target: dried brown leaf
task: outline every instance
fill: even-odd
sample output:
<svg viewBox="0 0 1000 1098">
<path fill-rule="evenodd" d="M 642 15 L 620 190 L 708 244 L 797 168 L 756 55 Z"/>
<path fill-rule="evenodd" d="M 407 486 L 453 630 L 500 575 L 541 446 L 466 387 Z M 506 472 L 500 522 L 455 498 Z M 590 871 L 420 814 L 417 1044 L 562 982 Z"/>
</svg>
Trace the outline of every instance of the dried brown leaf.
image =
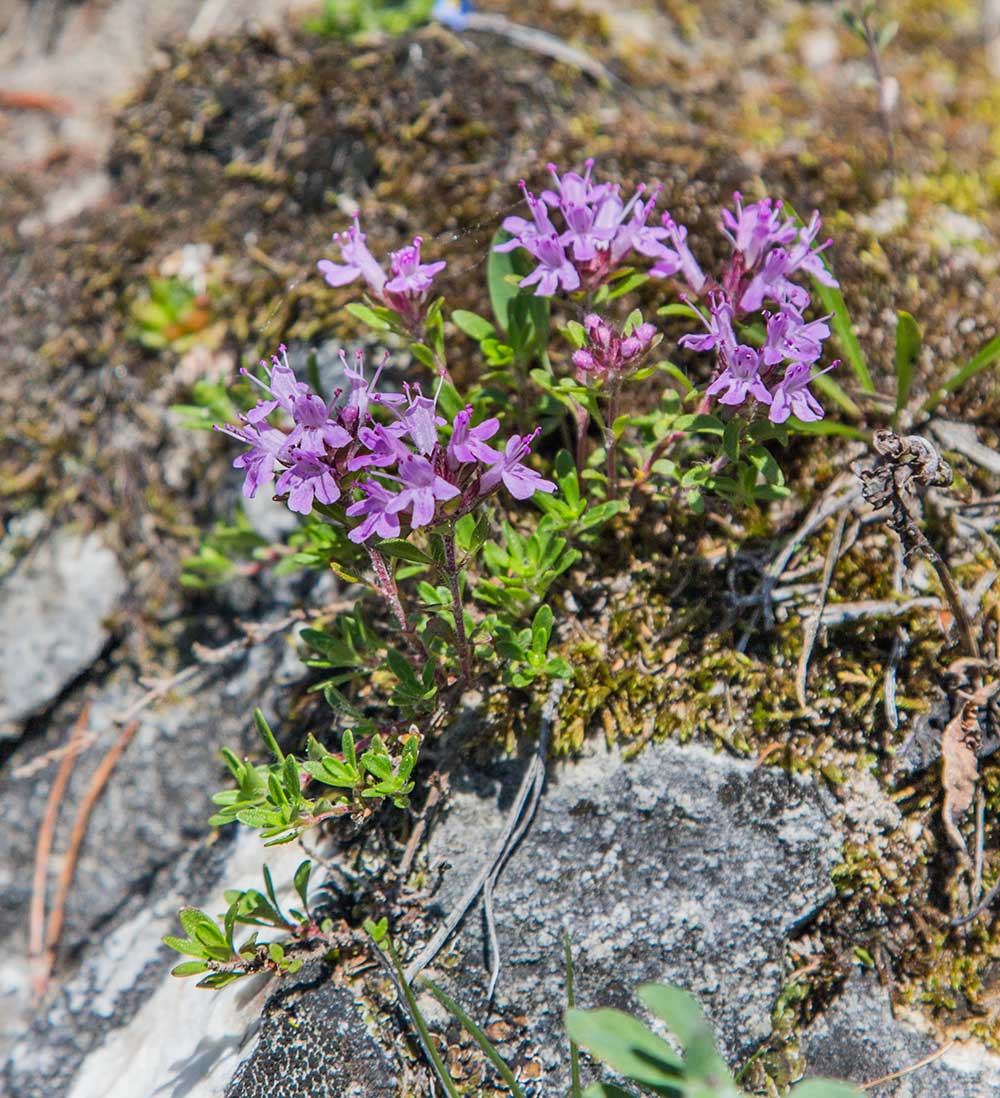
<svg viewBox="0 0 1000 1098">
<path fill-rule="evenodd" d="M 957 826 L 973 802 L 978 776 L 978 752 L 981 745 L 978 711 L 1000 688 L 1000 682 L 994 682 L 981 687 L 971 694 L 961 694 L 964 700 L 959 710 L 945 728 L 942 738 L 942 746 L 944 799 L 942 811 L 944 827 L 952 844 L 957 850 L 967 853 L 966 846 Z"/>
</svg>

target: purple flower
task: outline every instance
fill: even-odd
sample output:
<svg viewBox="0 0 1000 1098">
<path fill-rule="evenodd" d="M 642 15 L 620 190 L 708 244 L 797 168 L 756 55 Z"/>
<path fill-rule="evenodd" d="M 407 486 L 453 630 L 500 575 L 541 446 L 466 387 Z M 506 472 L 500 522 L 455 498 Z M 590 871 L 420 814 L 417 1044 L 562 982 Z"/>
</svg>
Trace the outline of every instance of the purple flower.
<svg viewBox="0 0 1000 1098">
<path fill-rule="evenodd" d="M 317 263 L 318 268 L 329 285 L 336 287 L 343 286 L 362 276 L 375 295 L 381 298 L 386 281 L 386 275 L 369 251 L 365 243 L 366 237 L 360 228 L 359 219 L 355 214 L 353 226 L 343 233 L 333 234 L 333 241 L 340 247 L 343 263 L 337 264 L 329 260 L 322 260 Z"/>
<path fill-rule="evenodd" d="M 809 225 L 800 230 L 798 242 L 790 249 L 775 247 L 766 255 L 762 266 L 740 298 L 740 309 L 752 312 L 760 308 L 767 297 L 782 305 L 789 303 L 798 310 L 804 309 L 809 301 L 808 291 L 790 281 L 790 276 L 802 270 L 827 286 L 835 287 L 839 284 L 826 268 L 819 253 L 832 243 L 829 239 L 814 249 L 813 242 L 822 223 L 818 213 L 814 213 Z"/>
<path fill-rule="evenodd" d="M 408 295 L 414 297 L 425 294 L 431 287 L 435 275 L 446 267 L 446 263 L 442 261 L 422 265 L 420 253 L 422 238 L 416 235 L 412 245 L 390 254 L 391 262 L 390 270 L 391 278 L 385 285 L 386 294 Z"/>
<path fill-rule="evenodd" d="M 662 239 L 668 235 L 666 229 L 646 225 L 655 204 L 659 189 L 644 203 L 641 199 L 647 188 L 641 183 L 627 205 L 620 197 L 618 184 L 608 183 L 595 184 L 592 180 L 593 159 L 588 159 L 583 176 L 573 171 L 560 174 L 554 164 L 548 165 L 557 189 L 543 191 L 540 198 L 535 198 L 522 180 L 520 185 L 531 214 L 531 220 L 518 216 L 506 217 L 502 226 L 513 238 L 496 246 L 496 251 L 507 252 L 523 247 L 539 262 L 539 266 L 520 286 L 537 285 L 538 296 L 551 296 L 561 289 L 570 292 L 579 288 L 594 289 L 603 284 L 632 251 L 659 259 L 663 253 Z M 559 214 L 565 226 L 561 231 L 552 220 L 555 213 Z"/>
<path fill-rule="evenodd" d="M 726 363 L 730 362 L 736 349 L 737 343 L 733 328 L 733 309 L 726 296 L 720 293 L 713 293 L 710 298 L 710 307 L 708 319 L 701 314 L 707 329 L 707 334 L 689 334 L 680 338 L 679 345 L 699 352 L 706 352 L 717 348 L 721 360 Z"/>
<path fill-rule="evenodd" d="M 508 216 L 502 223 L 502 229 L 513 237 L 509 240 L 493 247 L 495 251 L 505 253 L 520 247 L 530 250 L 531 245 L 538 239 L 544 239 L 559 234 L 550 219 L 545 203 L 533 195 L 527 188 L 525 181 L 521 179 L 519 186 L 532 215 L 532 220 L 527 220 L 517 215 Z"/>
<path fill-rule="evenodd" d="M 488 464 L 496 462 L 501 456 L 500 452 L 487 444 L 487 440 L 493 437 L 499 428 L 499 420 L 493 416 L 474 427 L 470 427 L 473 410 L 470 404 L 455 414 L 452 435 L 447 447 L 447 462 L 450 469 L 454 470 L 463 464 L 471 464 L 478 461 Z"/>
<path fill-rule="evenodd" d="M 310 514 L 315 501 L 325 504 L 335 503 L 340 497 L 340 491 L 332 470 L 317 455 L 302 451 L 296 451 L 294 463 L 281 474 L 276 485 L 276 494 L 281 495 L 287 492 L 289 509 L 300 514 Z"/>
<path fill-rule="evenodd" d="M 322 453 L 327 450 L 334 451 L 351 443 L 353 437 L 348 431 L 330 420 L 330 407 L 320 398 L 309 391 L 297 396 L 293 402 L 291 412 L 295 425 L 288 437 L 287 444 L 288 448 L 297 447 L 309 452 Z"/>
<path fill-rule="evenodd" d="M 423 396 L 419 385 L 405 386 L 408 403 L 405 411 L 394 410 L 399 422 L 391 429 L 399 433 L 408 435 L 421 454 L 426 455 L 430 454 L 439 441 L 437 427 L 445 424 L 446 420 L 436 413 L 437 398 L 443 379 L 442 375 L 434 399 Z"/>
<path fill-rule="evenodd" d="M 358 439 L 370 451 L 366 454 L 360 453 L 349 459 L 346 466 L 350 472 L 373 466 L 383 468 L 390 466 L 408 453 L 398 437 L 383 425 L 377 424 L 373 427 L 363 426 L 358 431 Z"/>
<path fill-rule="evenodd" d="M 762 354 L 764 365 L 771 367 L 785 360 L 812 363 L 816 362 L 822 354 L 822 341 L 830 336 L 830 328 L 826 322 L 832 313 L 806 324 L 801 314 L 790 305 L 785 305 L 780 311 L 768 317 L 767 326 L 767 338 Z"/>
<path fill-rule="evenodd" d="M 369 406 L 373 403 L 387 405 L 401 403 L 405 398 L 402 394 L 392 393 L 380 393 L 375 389 L 388 360 L 389 356 L 387 351 L 370 382 L 365 376 L 365 361 L 363 351 L 359 349 L 355 356 L 357 368 L 353 370 L 348 366 L 345 352 L 341 350 L 340 357 L 344 367 L 344 374 L 349 384 L 348 396 L 341 410 L 341 418 L 350 430 L 355 430 L 369 418 Z"/>
<path fill-rule="evenodd" d="M 389 513 L 397 514 L 408 507 L 412 508 L 410 524 L 414 529 L 430 524 L 434 518 L 437 501 L 446 501 L 460 495 L 460 490 L 435 472 L 434 466 L 424 457 L 408 454 L 398 463 L 399 477 L 404 487 L 386 508 Z"/>
<path fill-rule="evenodd" d="M 633 199 L 623 210 L 609 248 L 611 266 L 615 267 L 633 250 L 649 258 L 661 259 L 666 247 L 660 242 L 668 236 L 669 230 L 664 227 L 650 227 L 646 223 L 655 206 L 660 190 L 658 186 L 646 202 L 639 201 L 646 185 L 640 184 Z"/>
<path fill-rule="evenodd" d="M 520 500 L 528 499 L 537 491 L 551 493 L 555 491 L 555 484 L 542 478 L 536 471 L 523 464 L 523 460 L 530 451 L 530 444 L 538 433 L 537 428 L 534 433 L 528 436 L 513 435 L 506 445 L 504 453 L 482 476 L 480 484 L 481 495 L 486 495 L 502 482 L 514 498 Z"/>
<path fill-rule="evenodd" d="M 245 469 L 246 473 L 242 491 L 245 498 L 254 498 L 261 485 L 273 478 L 275 466 L 286 444 L 287 436 L 281 431 L 266 425 L 260 426 L 254 423 L 244 427 L 236 427 L 229 425 L 215 425 L 214 429 L 226 434 L 251 447 L 249 451 L 236 457 L 232 463 L 234 467 Z"/>
<path fill-rule="evenodd" d="M 256 406 L 244 416 L 249 423 L 256 423 L 263 421 L 279 406 L 292 416 L 294 404 L 297 399 L 310 393 L 309 387 L 304 383 L 297 380 L 293 371 L 288 363 L 286 346 L 282 343 L 278 348 L 281 358 L 272 355 L 270 367 L 262 358 L 260 365 L 268 376 L 268 384 L 262 381 L 246 368 L 241 368 L 240 373 L 269 395 L 270 399 L 259 401 Z"/>
<path fill-rule="evenodd" d="M 784 377 L 775 390 L 768 418 L 775 423 L 783 423 L 792 415 L 805 422 L 814 422 L 824 418 L 824 410 L 807 387 L 819 374 L 811 374 L 812 366 L 807 361 L 789 365 Z M 825 373 L 838 364 L 835 362 L 819 373 Z"/>
<path fill-rule="evenodd" d="M 414 334 L 421 330 L 426 313 L 426 301 L 435 276 L 447 266 L 444 261 L 427 264 L 421 262 L 422 237 L 416 236 L 411 245 L 390 254 L 390 272 L 388 278 L 365 245 L 365 235 L 360 231 L 359 219 L 355 215 L 354 224 L 345 234 L 335 234 L 333 238 L 340 246 L 344 263 L 336 264 L 328 260 L 322 260 L 316 265 L 331 286 L 343 286 L 362 276 L 374 295 L 388 307 L 399 314 L 407 328 Z"/>
<path fill-rule="evenodd" d="M 602 199 L 609 193 L 616 189 L 614 185 L 607 183 L 598 185 L 591 183 L 591 175 L 595 162 L 593 158 L 588 158 L 585 162 L 585 171 L 583 177 L 574 171 L 566 172 L 560 177 L 557 165 L 551 162 L 547 163 L 547 169 L 552 176 L 556 186 L 556 191 L 547 190 L 542 193 L 543 200 L 552 207 L 571 205 L 587 205 L 593 201 Z"/>
<path fill-rule="evenodd" d="M 649 272 L 653 277 L 671 277 L 680 272 L 694 293 L 700 294 L 706 282 L 705 276 L 687 244 L 687 229 L 674 221 L 669 213 L 664 213 L 661 220 L 666 235 L 670 240 L 672 247 L 661 245 L 658 259 Z"/>
<path fill-rule="evenodd" d="M 750 396 L 765 404 L 771 405 L 772 397 L 758 375 L 760 362 L 758 352 L 749 346 L 741 345 L 736 348 L 731 360 L 724 370 L 706 390 L 706 396 L 714 396 L 722 390 L 726 390 L 719 398 L 720 403 L 729 406 L 739 406 Z"/>
<path fill-rule="evenodd" d="M 603 381 L 619 383 L 631 373 L 651 347 L 658 330 L 650 323 L 639 324 L 628 336 L 623 336 L 611 325 L 596 314 L 590 314 L 583 320 L 587 336 L 587 345 L 574 352 L 572 360 L 577 369 L 585 374 L 593 374 Z"/>
<path fill-rule="evenodd" d="M 535 270 L 520 281 L 519 285 L 522 289 L 538 284 L 536 296 L 551 296 L 558 292 L 560 286 L 568 292 L 578 289 L 580 285 L 580 278 L 576 269 L 567 257 L 557 234 L 553 233 L 550 237 L 533 240 L 529 250 L 539 264 Z"/>
<path fill-rule="evenodd" d="M 365 520 L 347 534 L 349 539 L 357 544 L 363 542 L 376 533 L 380 538 L 391 538 L 398 537 L 400 533 L 400 523 L 397 515 L 388 510 L 389 505 L 395 500 L 395 495 L 379 482 L 374 480 L 366 480 L 360 487 L 365 494 L 364 498 L 353 503 L 346 509 L 346 515 L 353 517 L 366 514 Z"/>
<path fill-rule="evenodd" d="M 743 269 L 752 269 L 768 249 L 775 246 L 784 246 L 794 241 L 797 233 L 794 223 L 790 220 L 780 223 L 782 204 L 767 197 L 755 203 L 743 208 L 741 193 L 734 192 L 736 211 L 735 216 L 728 208 L 722 211 L 723 224 L 719 226 L 733 244 L 735 249 L 743 258 Z"/>
</svg>

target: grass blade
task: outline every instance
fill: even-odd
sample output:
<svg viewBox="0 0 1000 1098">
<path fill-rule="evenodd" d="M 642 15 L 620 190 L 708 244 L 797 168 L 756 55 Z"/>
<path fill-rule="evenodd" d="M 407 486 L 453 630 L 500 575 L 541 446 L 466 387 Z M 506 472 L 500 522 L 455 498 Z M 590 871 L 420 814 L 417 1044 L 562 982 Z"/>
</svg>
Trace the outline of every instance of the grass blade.
<svg viewBox="0 0 1000 1098">
<path fill-rule="evenodd" d="M 832 314 L 830 321 L 831 330 L 836 336 L 842 352 L 855 375 L 862 390 L 868 393 L 875 393 L 875 388 L 843 297 L 839 289 L 826 286 L 813 278 L 813 285 L 825 311 Z"/>
<path fill-rule="evenodd" d="M 912 385 L 917 360 L 921 346 L 921 335 L 919 327 L 911 314 L 902 310 L 897 313 L 896 344 L 896 401 L 892 424 L 894 429 L 897 425 L 900 413 L 907 403 Z"/>
<path fill-rule="evenodd" d="M 418 1032 L 421 1044 L 431 1061 L 438 1079 L 449 1098 L 460 1098 L 458 1091 L 442 1059 L 419 1007 L 410 985 L 407 980 L 397 953 L 390 939 L 386 937 L 384 941 L 389 960 L 397 978 L 398 989 L 402 991 L 408 1012 Z M 374 949 L 379 950 L 378 943 Z"/>
<path fill-rule="evenodd" d="M 567 1009 L 575 1008 L 574 972 L 570 939 L 568 932 L 564 932 L 563 940 L 564 944 Z M 572 1085 L 571 1090 L 571 1098 L 582 1098 L 582 1091 L 579 1061 L 579 1048 L 571 1038 L 569 1043 Z"/>
<path fill-rule="evenodd" d="M 990 341 L 963 367 L 951 376 L 922 406 L 922 411 L 929 412 L 936 408 L 941 401 L 950 393 L 957 390 L 973 377 L 996 362 L 1000 357 L 1000 334 Z"/>
<path fill-rule="evenodd" d="M 508 1066 L 483 1031 L 466 1013 L 458 1003 L 426 976 L 422 976 L 420 981 L 437 1000 L 465 1029 L 496 1069 L 514 1098 L 525 1098 L 524 1093 Z"/>
</svg>

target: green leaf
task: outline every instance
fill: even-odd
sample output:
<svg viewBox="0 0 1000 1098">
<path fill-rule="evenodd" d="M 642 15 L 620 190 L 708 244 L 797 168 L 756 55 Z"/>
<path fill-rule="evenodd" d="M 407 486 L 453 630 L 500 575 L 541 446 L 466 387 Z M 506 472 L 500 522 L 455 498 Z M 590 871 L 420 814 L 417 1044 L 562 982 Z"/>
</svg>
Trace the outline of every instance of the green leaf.
<svg viewBox="0 0 1000 1098">
<path fill-rule="evenodd" d="M 551 608 L 547 603 L 543 603 L 536 612 L 533 619 L 531 629 L 531 646 L 535 652 L 544 654 L 547 649 L 553 625 L 553 613 Z"/>
<path fill-rule="evenodd" d="M 487 267 L 487 277 L 491 304 L 496 321 L 515 353 L 533 350 L 536 354 L 544 349 L 547 342 L 549 305 L 547 298 L 520 291 L 518 283 L 531 270 L 520 248 L 504 253 L 495 251 L 495 246 L 513 238 L 500 228 L 491 243 Z"/>
<path fill-rule="evenodd" d="M 862 1092 L 857 1088 L 847 1083 L 827 1079 L 815 1078 L 802 1082 L 791 1091 L 791 1098 L 861 1098 Z"/>
<path fill-rule="evenodd" d="M 183 962 L 171 969 L 170 975 L 178 977 L 184 977 L 199 974 L 209 970 L 209 966 L 204 962 L 200 961 L 190 961 L 188 962 Z"/>
<path fill-rule="evenodd" d="M 162 943 L 172 949 L 182 954 L 207 958 L 209 953 L 202 943 L 188 939 L 181 939 L 170 935 L 161 937 Z"/>
<path fill-rule="evenodd" d="M 742 422 L 738 417 L 727 422 L 723 433 L 722 446 L 724 454 L 733 462 L 738 462 L 740 451 L 740 440 L 742 429 Z"/>
<path fill-rule="evenodd" d="M 353 769 L 357 771 L 357 759 L 355 747 L 355 742 L 353 734 L 350 730 L 345 730 L 342 735 L 342 742 L 341 746 L 344 763 Z"/>
<path fill-rule="evenodd" d="M 589 1085 L 583 1093 L 583 1098 L 637 1098 L 635 1092 L 627 1090 L 616 1085 L 612 1084 L 596 1082 Z"/>
<path fill-rule="evenodd" d="M 297 868 L 294 873 L 293 882 L 296 891 L 302 902 L 304 911 L 308 912 L 308 887 L 312 866 L 312 861 L 306 858 Z"/>
<path fill-rule="evenodd" d="M 678 417 L 675 423 L 675 429 L 689 433 L 699 433 L 723 435 L 725 430 L 725 425 L 717 416 L 706 414 L 689 414 Z"/>
<path fill-rule="evenodd" d="M 487 277 L 490 300 L 493 313 L 500 330 L 505 334 L 510 333 L 510 304 L 519 294 L 519 287 L 508 278 L 516 273 L 522 278 L 514 259 L 515 251 L 503 253 L 496 251 L 496 245 L 510 241 L 513 237 L 500 228 L 491 241 L 487 266 Z"/>
<path fill-rule="evenodd" d="M 703 319 L 700 313 L 690 305 L 678 303 L 674 303 L 658 308 L 656 312 L 658 316 L 683 316 L 701 322 Z"/>
<path fill-rule="evenodd" d="M 931 412 L 950 393 L 957 390 L 973 377 L 996 362 L 1000 357 L 1000 334 L 982 347 L 980 351 L 959 370 L 953 374 L 937 392 L 932 395 L 922 406 L 923 412 Z"/>
<path fill-rule="evenodd" d="M 682 1062 L 667 1043 L 655 1035 L 635 1018 L 618 1010 L 604 1008 L 586 1011 L 569 1009 L 564 1016 L 569 1037 L 602 1062 L 634 1081 L 657 1089 L 658 1093 L 675 1098 L 683 1098 L 683 1073 Z"/>
<path fill-rule="evenodd" d="M 911 314 L 902 310 L 897 313 L 896 344 L 896 399 L 893 421 L 894 427 L 898 420 L 899 414 L 908 401 L 921 344 L 921 335 L 919 327 Z"/>
<path fill-rule="evenodd" d="M 792 416 L 787 422 L 797 433 L 824 436 L 839 436 L 869 442 L 871 437 L 870 433 L 849 425 L 826 419 L 812 422 L 801 421 Z"/>
<path fill-rule="evenodd" d="M 284 763 L 285 756 L 278 745 L 276 740 L 261 709 L 257 708 L 254 711 L 254 721 L 258 732 L 265 745 L 279 763 Z"/>
<path fill-rule="evenodd" d="M 377 546 L 378 550 L 388 556 L 400 559 L 408 562 L 431 565 L 435 564 L 433 558 L 403 538 L 394 538 L 379 542 Z"/>
<path fill-rule="evenodd" d="M 629 275 L 625 278 L 615 284 L 613 288 L 608 291 L 607 300 L 611 301 L 628 293 L 636 289 L 641 286 L 649 280 L 649 275 L 637 272 Z"/>
<path fill-rule="evenodd" d="M 389 779 L 392 775 L 392 767 L 390 759 L 385 755 L 376 754 L 367 750 L 361 757 L 361 765 L 372 775 L 384 781 Z"/>
<path fill-rule="evenodd" d="M 359 303 L 351 303 L 346 306 L 347 312 L 374 330 L 384 332 L 392 330 L 392 325 L 377 315 L 371 308 Z"/>
<path fill-rule="evenodd" d="M 416 360 L 429 369 L 434 370 L 438 367 L 432 349 L 423 343 L 412 343 L 410 347 L 411 354 Z"/>
<path fill-rule="evenodd" d="M 715 1047 L 714 1035 L 697 1000 L 689 993 L 673 985 L 649 983 L 639 986 L 637 995 L 651 1013 L 665 1023 L 670 1031 L 677 1036 L 685 1051 L 686 1073 L 702 1080 L 721 1082 L 730 1078 L 727 1066 Z"/>
<path fill-rule="evenodd" d="M 487 338 L 495 338 L 497 334 L 496 328 L 484 318 L 470 311 L 458 309 L 451 313 L 451 321 L 464 333 L 480 343 Z"/>
<path fill-rule="evenodd" d="M 828 374 L 820 373 L 813 378 L 813 384 L 822 394 L 832 400 L 849 416 L 856 419 L 861 419 L 861 412 L 857 404 L 851 399 L 843 388 Z"/>
</svg>

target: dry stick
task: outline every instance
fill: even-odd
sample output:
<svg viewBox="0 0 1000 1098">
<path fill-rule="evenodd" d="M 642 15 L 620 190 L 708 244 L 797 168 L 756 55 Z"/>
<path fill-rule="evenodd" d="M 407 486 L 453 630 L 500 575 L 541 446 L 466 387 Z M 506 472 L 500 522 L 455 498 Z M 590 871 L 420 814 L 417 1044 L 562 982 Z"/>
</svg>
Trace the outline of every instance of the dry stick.
<svg viewBox="0 0 1000 1098">
<path fill-rule="evenodd" d="M 431 814 L 442 797 L 442 781 L 438 775 L 431 779 L 431 787 L 426 799 L 421 816 L 416 822 L 408 840 L 397 870 L 398 875 L 404 879 L 408 876 Z"/>
<path fill-rule="evenodd" d="M 90 704 L 86 703 L 71 731 L 69 743 L 70 749 L 64 756 L 50 791 L 36 844 L 33 887 L 29 918 L 29 959 L 34 969 L 32 980 L 34 994 L 38 999 L 43 994 L 47 980 L 47 972 L 43 969 L 45 944 L 45 899 L 47 870 L 60 801 L 65 792 L 76 756 L 89 721 Z"/>
<path fill-rule="evenodd" d="M 501 960 L 493 904 L 493 890 L 499 878 L 509 853 L 515 849 L 530 826 L 535 814 L 543 790 L 545 779 L 545 753 L 540 756 L 536 754 L 534 762 L 540 760 L 541 764 L 536 771 L 534 784 L 530 792 L 531 800 L 523 814 L 517 829 L 512 835 L 503 859 L 497 863 L 484 885 L 483 892 L 484 913 L 486 918 L 489 952 L 491 960 L 490 979 L 487 992 L 487 1003 L 491 1003 L 499 976 Z"/>
<path fill-rule="evenodd" d="M 834 480 L 807 515 L 805 519 L 765 571 L 759 586 L 763 604 L 755 612 L 747 628 L 737 645 L 738 651 L 744 652 L 759 618 L 763 614 L 766 627 L 771 629 L 774 620 L 771 604 L 771 594 L 800 543 L 823 524 L 827 519 L 841 510 L 852 506 L 861 495 L 860 487 L 850 483 L 850 478 L 846 476 Z M 850 484 L 847 490 L 838 496 L 833 493 L 846 484 Z"/>
<path fill-rule="evenodd" d="M 960 927 L 965 925 L 972 921 L 989 908 L 1000 892 L 1000 878 L 986 895 L 970 912 L 963 916 L 957 917 L 952 919 L 951 925 L 955 927 Z"/>
<path fill-rule="evenodd" d="M 807 708 L 806 689 L 809 663 L 819 628 L 834 569 L 839 559 L 848 512 L 842 510 L 838 517 L 825 562 L 819 593 L 814 612 L 805 623 L 803 630 L 803 644 L 796 677 L 796 690 L 799 703 L 802 708 Z"/>
<path fill-rule="evenodd" d="M 519 790 L 501 833 L 494 845 L 488 858 L 452 912 L 430 941 L 406 969 L 406 979 L 411 985 L 418 974 L 431 963 L 465 916 L 490 879 L 498 875 L 507 858 L 530 824 L 531 814 L 525 814 L 526 825 L 518 827 L 526 805 L 531 797 L 530 813 L 534 813 L 545 777 L 545 763 L 552 726 L 555 719 L 557 706 L 565 685 L 561 679 L 553 684 L 543 709 L 537 749 L 526 769 Z"/>
<path fill-rule="evenodd" d="M 51 909 L 42 971 L 43 991 L 48 982 L 55 959 L 57 947 L 63 924 L 66 902 L 75 871 L 81 846 L 86 834 L 89 817 L 112 772 L 124 751 L 140 726 L 140 722 L 134 719 L 122 732 L 103 758 L 95 771 L 75 817 L 69 843 L 58 879 L 56 894 Z"/>
<path fill-rule="evenodd" d="M 982 895 L 982 877 L 984 865 L 984 827 L 985 799 L 981 786 L 977 785 L 976 794 L 976 822 L 975 843 L 974 876 L 971 894 L 974 899 L 977 904 Z"/>
<path fill-rule="evenodd" d="M 862 1084 L 860 1089 L 867 1090 L 910 1074 L 928 1065 L 940 1057 L 951 1048 L 955 1041 L 951 1040 L 934 1052 L 915 1063 L 907 1067 Z"/>
</svg>

